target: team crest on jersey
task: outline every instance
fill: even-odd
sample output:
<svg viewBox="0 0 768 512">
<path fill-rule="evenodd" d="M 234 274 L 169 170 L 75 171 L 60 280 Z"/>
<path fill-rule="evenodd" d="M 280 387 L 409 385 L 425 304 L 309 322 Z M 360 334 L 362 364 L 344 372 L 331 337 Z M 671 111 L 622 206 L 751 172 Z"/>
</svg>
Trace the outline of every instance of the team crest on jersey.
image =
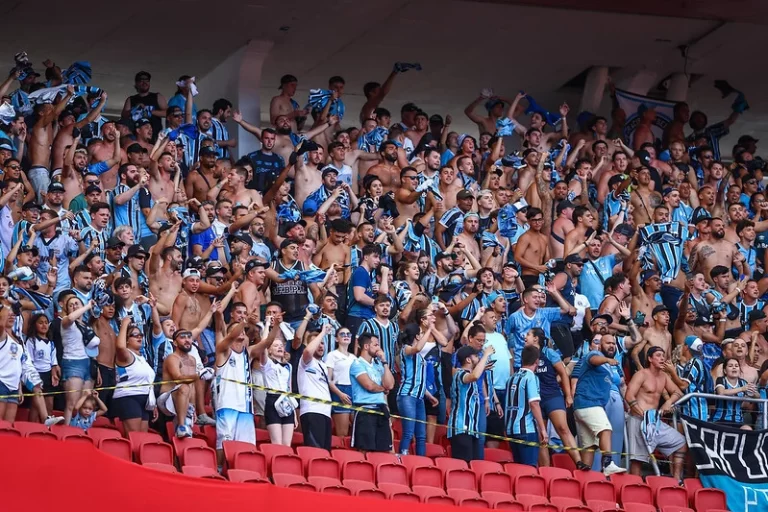
<svg viewBox="0 0 768 512">
<path fill-rule="evenodd" d="M 15 358 L 17 356 L 18 352 L 18 348 L 19 348 L 17 344 L 11 344 L 9 348 L 11 355 L 11 356 Z"/>
<path fill-rule="evenodd" d="M 229 361 L 229 365 L 233 367 L 237 366 L 236 365 L 236 362 L 234 358 L 230 358 Z"/>
<path fill-rule="evenodd" d="M 38 350 L 36 353 L 36 358 L 38 359 L 42 359 L 44 356 L 44 351 L 42 350 Z"/>
</svg>

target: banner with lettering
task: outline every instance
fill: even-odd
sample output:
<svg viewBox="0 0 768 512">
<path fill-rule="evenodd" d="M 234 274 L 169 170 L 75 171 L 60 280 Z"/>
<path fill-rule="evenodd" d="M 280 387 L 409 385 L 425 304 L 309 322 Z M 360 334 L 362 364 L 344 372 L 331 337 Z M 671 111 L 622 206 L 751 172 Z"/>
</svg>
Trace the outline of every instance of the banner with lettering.
<svg viewBox="0 0 768 512">
<path fill-rule="evenodd" d="M 726 495 L 728 509 L 732 512 L 765 512 L 768 508 L 768 431 L 750 431 L 727 427 L 684 416 L 682 420 L 688 445 L 698 470 L 700 479 L 704 487 L 722 489 Z"/>
<path fill-rule="evenodd" d="M 651 128 L 655 139 L 661 139 L 663 132 L 666 127 L 673 119 L 673 112 L 674 102 L 657 99 L 628 92 L 620 89 L 616 89 L 616 98 L 619 105 L 626 115 L 626 121 L 622 132 L 624 140 L 628 142 L 630 147 L 632 147 L 634 133 L 640 121 L 640 116 L 641 106 L 647 109 L 653 108 L 656 113 L 656 117 L 652 124 Z"/>
</svg>

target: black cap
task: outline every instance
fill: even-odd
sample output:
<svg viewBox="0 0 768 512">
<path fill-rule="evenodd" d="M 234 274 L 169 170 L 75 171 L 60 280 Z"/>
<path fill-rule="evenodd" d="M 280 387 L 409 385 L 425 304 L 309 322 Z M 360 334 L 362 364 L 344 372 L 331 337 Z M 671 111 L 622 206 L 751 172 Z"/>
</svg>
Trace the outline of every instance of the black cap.
<svg viewBox="0 0 768 512">
<path fill-rule="evenodd" d="M 205 273 L 205 277 L 210 277 L 219 273 L 223 273 L 226 274 L 227 270 L 222 266 L 211 266 L 206 268 Z"/>
<path fill-rule="evenodd" d="M 265 262 L 256 260 L 249 260 L 245 266 L 245 272 L 246 274 L 255 268 L 260 267 L 266 268 L 269 265 Z"/>
<path fill-rule="evenodd" d="M 440 252 L 436 254 L 434 261 L 436 262 L 443 259 L 452 257 L 450 253 Z"/>
<path fill-rule="evenodd" d="M 134 124 L 132 120 L 130 119 L 121 118 L 116 121 L 115 120 L 115 125 L 121 125 L 126 127 L 133 132 L 134 128 Z"/>
<path fill-rule="evenodd" d="M 429 121 L 431 123 L 439 123 L 443 125 L 444 121 L 441 115 L 437 114 L 432 114 L 434 115 L 430 116 Z"/>
<path fill-rule="evenodd" d="M 281 242 L 280 246 L 280 250 L 281 250 L 291 245 L 299 245 L 299 242 L 291 238 L 286 238 Z"/>
<path fill-rule="evenodd" d="M 135 129 L 151 124 L 152 123 L 148 120 L 150 119 L 142 118 L 136 121 L 135 121 L 134 125 Z"/>
<path fill-rule="evenodd" d="M 147 257 L 148 253 L 141 245 L 135 244 L 129 247 L 127 251 L 126 257 L 127 259 L 138 256 L 138 255 L 142 254 Z"/>
<path fill-rule="evenodd" d="M 63 184 L 59 182 L 51 182 L 47 190 L 48 193 L 57 192 L 65 192 L 65 188 Z"/>
<path fill-rule="evenodd" d="M 204 146 L 206 147 L 201 148 L 199 152 L 200 156 L 209 155 L 216 155 L 219 153 L 213 147 L 209 146 Z"/>
<path fill-rule="evenodd" d="M 748 315 L 748 322 L 753 322 L 759 320 L 765 319 L 767 316 L 765 312 L 761 309 L 753 309 Z"/>
<path fill-rule="evenodd" d="M 568 256 L 567 256 L 564 261 L 565 264 L 582 264 L 586 263 L 587 260 L 583 258 L 578 254 L 572 254 Z"/>
<path fill-rule="evenodd" d="M 253 246 L 253 241 L 251 237 L 247 234 L 243 233 L 236 233 L 228 235 L 228 242 L 231 243 L 235 241 L 242 242 L 249 246 Z"/>
<path fill-rule="evenodd" d="M 330 165 L 326 165 L 323 169 L 321 173 L 321 177 L 324 178 L 327 174 L 332 173 L 336 173 L 337 177 L 339 173 L 339 170 L 334 167 Z"/>
<path fill-rule="evenodd" d="M 751 143 L 756 143 L 760 141 L 749 135 L 742 135 L 738 140 L 738 144 L 741 145 L 745 145 Z"/>
<path fill-rule="evenodd" d="M 626 223 L 623 223 L 618 225 L 615 229 L 615 233 L 620 234 L 626 236 L 630 238 L 634 235 L 634 229 L 631 225 Z"/>
<path fill-rule="evenodd" d="M 664 305 L 658 305 L 653 308 L 652 313 L 652 317 L 661 312 L 669 312 L 669 309 Z"/>
<path fill-rule="evenodd" d="M 61 112 L 58 118 L 59 122 L 69 116 L 76 117 L 76 115 L 73 110 L 72 111 L 69 107 Z"/>
<path fill-rule="evenodd" d="M 138 81 L 143 79 L 150 80 L 151 80 L 151 75 L 149 72 L 143 71 L 139 71 L 135 76 L 135 81 Z"/>
<path fill-rule="evenodd" d="M 123 241 L 114 236 L 112 236 L 108 239 L 107 244 L 107 248 L 114 248 L 121 247 L 127 245 Z"/>
<path fill-rule="evenodd" d="M 139 144 L 138 143 L 134 143 L 130 145 L 129 145 L 126 150 L 127 153 L 148 153 L 148 150 Z"/>
<path fill-rule="evenodd" d="M 28 253 L 26 252 L 31 252 L 35 255 L 39 255 L 39 251 L 37 247 L 28 245 L 22 245 L 17 252 L 19 254 Z"/>
<path fill-rule="evenodd" d="M 404 112 L 417 112 L 421 110 L 414 104 L 415 103 L 410 102 L 408 102 L 401 107 L 401 113 Z"/>
<path fill-rule="evenodd" d="M 280 81 L 280 85 L 277 89 L 282 89 L 283 86 L 290 83 L 298 82 L 298 78 L 291 74 L 286 74 L 281 77 Z"/>
<path fill-rule="evenodd" d="M 468 199 L 473 199 L 474 197 L 471 191 L 470 191 L 466 189 L 462 189 L 457 193 L 456 198 L 457 200 Z"/>
<path fill-rule="evenodd" d="M 22 205 L 22 211 L 26 211 L 34 209 L 41 210 L 41 206 L 33 201 L 28 201 Z"/>
<path fill-rule="evenodd" d="M 87 186 L 84 192 L 86 196 L 87 195 L 93 192 L 95 192 L 102 193 L 102 189 L 100 188 L 96 185 L 90 185 L 88 186 Z"/>
<path fill-rule="evenodd" d="M 178 106 L 169 106 L 166 111 L 166 117 L 169 117 L 175 113 L 182 113 L 183 115 L 183 110 Z"/>
<path fill-rule="evenodd" d="M 606 321 L 609 325 L 613 323 L 613 319 L 611 315 L 607 314 L 600 314 L 593 317 L 590 323 L 593 323 L 598 320 L 602 320 Z"/>
<path fill-rule="evenodd" d="M 712 219 L 711 215 L 704 207 L 698 206 L 700 207 L 695 208 L 692 217 L 692 222 L 694 225 L 700 222 L 705 221 Z"/>
<path fill-rule="evenodd" d="M 556 214 L 559 216 L 565 209 L 572 208 L 576 208 L 576 205 L 570 201 L 566 199 L 559 202 L 556 208 Z"/>
</svg>

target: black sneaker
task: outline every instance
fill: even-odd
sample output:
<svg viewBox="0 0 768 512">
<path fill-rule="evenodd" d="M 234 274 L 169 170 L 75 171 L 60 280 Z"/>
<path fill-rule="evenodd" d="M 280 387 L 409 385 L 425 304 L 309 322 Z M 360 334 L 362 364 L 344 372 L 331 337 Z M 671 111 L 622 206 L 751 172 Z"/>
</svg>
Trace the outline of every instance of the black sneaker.
<svg viewBox="0 0 768 512">
<path fill-rule="evenodd" d="M 576 468 L 581 471 L 590 471 L 591 469 L 591 467 L 587 465 L 582 461 L 578 461 L 576 464 Z"/>
</svg>

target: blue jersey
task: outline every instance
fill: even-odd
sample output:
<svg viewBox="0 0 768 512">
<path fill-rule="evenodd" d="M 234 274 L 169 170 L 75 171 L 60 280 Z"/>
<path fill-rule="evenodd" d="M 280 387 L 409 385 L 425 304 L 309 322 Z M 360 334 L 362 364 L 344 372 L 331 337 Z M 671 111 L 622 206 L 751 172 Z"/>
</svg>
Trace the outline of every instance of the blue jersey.
<svg viewBox="0 0 768 512">
<path fill-rule="evenodd" d="M 605 295 L 605 281 L 613 275 L 613 270 L 618 262 L 617 254 L 610 254 L 596 259 L 585 262 L 582 268 L 582 272 L 579 278 L 579 293 L 585 296 L 593 308 L 597 309 Z"/>
<path fill-rule="evenodd" d="M 561 358 L 557 351 L 544 347 L 540 352 L 539 362 L 535 374 L 538 379 L 541 398 L 545 400 L 558 397 L 562 397 L 562 392 L 557 381 L 557 374 L 553 366 L 561 361 Z"/>
<path fill-rule="evenodd" d="M 371 405 L 386 404 L 386 398 L 384 392 L 369 392 L 358 382 L 357 377 L 365 373 L 375 384 L 381 385 L 385 371 L 384 366 L 375 359 L 370 363 L 359 357 L 352 363 L 349 371 L 352 389 L 352 402 L 356 405 Z"/>
<path fill-rule="evenodd" d="M 602 226 L 604 230 L 608 230 L 609 226 L 609 222 L 610 218 L 619 214 L 621 209 L 622 204 L 619 199 L 615 197 L 614 192 L 615 191 L 611 191 L 606 197 L 604 204 L 603 213 L 603 221 Z"/>
<path fill-rule="evenodd" d="M 685 393 L 712 393 L 712 388 L 711 375 L 709 370 L 702 359 L 695 357 L 689 360 L 680 373 L 680 378 L 688 383 Z M 681 405 L 683 414 L 699 419 L 703 421 L 708 421 L 707 399 L 703 398 L 692 398 Z"/>
<path fill-rule="evenodd" d="M 117 196 L 133 188 L 125 184 L 119 184 L 113 191 L 109 193 L 109 202 L 113 210 L 114 222 L 115 227 L 125 225 L 132 227 L 135 240 L 140 240 L 142 233 L 142 217 L 138 191 L 127 201 L 121 205 L 116 203 Z"/>
<path fill-rule="evenodd" d="M 397 323 L 391 321 L 386 325 L 382 324 L 377 318 L 370 318 L 362 323 L 358 330 L 357 336 L 364 334 L 369 334 L 378 338 L 381 347 L 384 352 L 386 360 L 391 364 L 394 362 L 396 354 L 396 344 L 399 333 L 399 327 Z"/>
<path fill-rule="evenodd" d="M 532 317 L 526 316 L 523 308 L 512 314 L 507 320 L 504 331 L 507 337 L 510 348 L 514 350 L 515 360 L 514 365 L 516 369 L 521 367 L 521 357 L 525 342 L 525 335 L 533 328 L 537 327 L 543 329 L 548 338 L 550 335 L 550 326 L 553 321 L 563 318 L 559 307 L 545 307 L 537 309 Z"/>
<path fill-rule="evenodd" d="M 402 373 L 398 395 L 413 397 L 419 399 L 423 399 L 426 387 L 426 372 L 427 368 L 426 363 L 422 355 L 418 352 L 411 355 L 406 354 L 406 346 L 404 345 L 400 352 L 401 370 Z"/>
<path fill-rule="evenodd" d="M 373 307 L 359 303 L 354 299 L 354 287 L 363 287 L 366 295 L 372 299 L 376 297 L 372 287 L 373 281 L 370 272 L 365 268 L 361 266 L 354 268 L 348 286 L 348 296 L 347 300 L 348 308 L 348 315 L 355 317 L 367 319 L 373 318 L 375 314 Z"/>
<path fill-rule="evenodd" d="M 717 400 L 716 408 L 711 418 L 712 422 L 721 422 L 743 423 L 744 419 L 742 412 L 741 401 L 735 401 Z M 731 384 L 727 378 L 723 377 L 718 377 L 715 386 L 715 391 L 718 387 L 722 387 L 726 390 L 736 389 L 747 386 L 746 380 L 739 378 L 736 384 Z M 746 393 L 742 391 L 734 395 L 729 395 L 732 397 L 746 397 Z"/>
<path fill-rule="evenodd" d="M 510 435 L 529 434 L 536 433 L 536 425 L 531 409 L 530 402 L 541 400 L 539 389 L 539 380 L 531 370 L 523 368 L 512 376 L 508 383 L 506 391 L 506 404 L 505 408 L 506 434 Z"/>
<path fill-rule="evenodd" d="M 581 362 L 581 370 L 579 374 L 574 372 L 573 376 L 579 378 L 574 395 L 574 409 L 581 409 L 593 407 L 598 407 L 605 408 L 610 398 L 610 394 L 614 373 L 608 364 L 593 365 L 589 360 L 594 356 L 598 356 L 605 357 L 600 351 L 589 351 Z"/>
<path fill-rule="evenodd" d="M 462 378 L 472 373 L 464 369 L 460 369 L 454 372 L 451 389 L 451 409 L 448 418 L 448 431 L 447 435 L 449 438 L 455 435 L 467 434 L 474 437 L 479 437 L 478 426 L 480 411 L 480 399 L 477 380 L 466 384 Z"/>
<path fill-rule="evenodd" d="M 676 277 L 680 271 L 683 264 L 683 254 L 684 244 L 689 237 L 688 223 L 672 222 L 663 224 L 651 224 L 639 229 L 640 246 L 648 247 L 642 259 L 643 267 L 647 269 L 657 267 L 664 283 L 668 283 Z"/>
</svg>

